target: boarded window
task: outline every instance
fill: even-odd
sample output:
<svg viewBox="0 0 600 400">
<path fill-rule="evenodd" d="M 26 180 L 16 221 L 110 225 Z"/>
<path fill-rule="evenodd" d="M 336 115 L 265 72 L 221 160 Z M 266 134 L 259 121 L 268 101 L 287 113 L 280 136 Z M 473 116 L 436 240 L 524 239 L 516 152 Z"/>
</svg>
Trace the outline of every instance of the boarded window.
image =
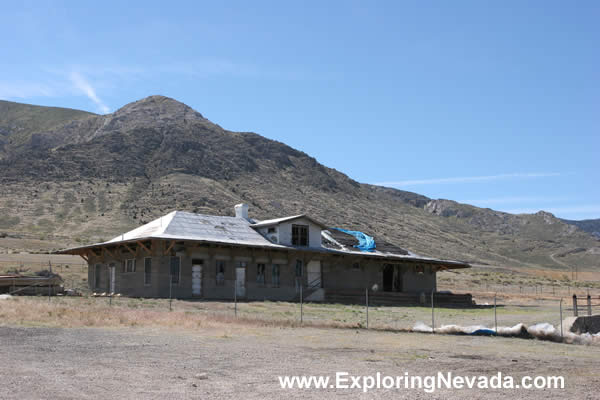
<svg viewBox="0 0 600 400">
<path fill-rule="evenodd" d="M 151 269 L 152 259 L 150 258 L 145 258 L 144 261 L 144 284 L 146 285 L 150 285 L 151 283 L 152 278 Z"/>
<path fill-rule="evenodd" d="M 417 274 L 424 274 L 424 266 L 420 265 L 422 266 L 416 266 L 415 269 Z"/>
<path fill-rule="evenodd" d="M 225 261 L 221 260 L 217 260 L 216 263 L 216 284 L 219 285 L 224 285 L 225 279 Z"/>
<path fill-rule="evenodd" d="M 272 275 L 271 273 L 272 283 L 273 287 L 279 287 L 280 283 L 280 265 L 278 264 L 273 264 L 272 267 Z"/>
<path fill-rule="evenodd" d="M 309 241 L 308 234 L 308 225 L 292 225 L 292 245 L 301 246 L 308 246 Z"/>
<path fill-rule="evenodd" d="M 265 264 L 257 264 L 257 273 L 256 280 L 258 284 L 265 284 Z"/>
<path fill-rule="evenodd" d="M 126 260 L 126 271 L 127 273 L 131 273 L 136 271 L 136 260 L 134 259 L 130 259 Z"/>
<path fill-rule="evenodd" d="M 180 257 L 176 256 L 174 256 L 170 258 L 170 269 L 171 283 L 174 284 L 179 284 L 180 280 Z"/>
</svg>

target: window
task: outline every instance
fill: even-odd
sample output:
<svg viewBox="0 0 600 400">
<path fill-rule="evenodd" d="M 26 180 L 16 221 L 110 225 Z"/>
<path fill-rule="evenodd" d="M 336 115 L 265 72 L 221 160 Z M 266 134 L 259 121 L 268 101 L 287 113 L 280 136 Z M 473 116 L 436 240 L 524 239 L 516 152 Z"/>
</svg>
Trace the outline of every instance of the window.
<svg viewBox="0 0 600 400">
<path fill-rule="evenodd" d="M 221 260 L 217 260 L 216 263 L 216 284 L 219 285 L 224 285 L 225 279 L 225 261 Z"/>
<path fill-rule="evenodd" d="M 256 280 L 258 284 L 260 284 L 264 285 L 265 283 L 265 264 L 257 264 L 257 273 Z"/>
<path fill-rule="evenodd" d="M 136 260 L 134 259 L 130 259 L 126 260 L 126 271 L 127 273 L 131 273 L 136 271 Z"/>
<path fill-rule="evenodd" d="M 94 286 L 96 288 L 100 288 L 101 272 L 101 264 L 96 264 L 95 267 Z"/>
<path fill-rule="evenodd" d="M 273 264 L 272 267 L 272 275 L 271 273 L 272 283 L 273 287 L 279 287 L 280 283 L 280 265 L 278 264 Z"/>
<path fill-rule="evenodd" d="M 276 228 L 274 227 L 269 227 L 268 229 L 268 233 L 276 233 Z"/>
<path fill-rule="evenodd" d="M 415 269 L 417 274 L 424 274 L 424 266 L 416 266 Z"/>
<path fill-rule="evenodd" d="M 292 225 L 292 245 L 303 246 L 308 246 L 308 225 Z"/>
<path fill-rule="evenodd" d="M 247 266 L 247 262 L 243 261 L 238 261 L 236 264 L 237 267 L 240 268 L 246 268 Z"/>
<path fill-rule="evenodd" d="M 180 281 L 180 257 L 176 256 L 174 256 L 170 258 L 170 267 L 171 283 L 174 284 L 178 285 Z"/>
<path fill-rule="evenodd" d="M 296 267 L 295 269 L 296 277 L 302 277 L 303 271 L 303 264 L 302 260 L 296 260 Z"/>
<path fill-rule="evenodd" d="M 151 285 L 151 276 L 152 278 L 151 269 L 152 259 L 150 258 L 145 258 L 144 261 L 144 285 Z"/>
</svg>

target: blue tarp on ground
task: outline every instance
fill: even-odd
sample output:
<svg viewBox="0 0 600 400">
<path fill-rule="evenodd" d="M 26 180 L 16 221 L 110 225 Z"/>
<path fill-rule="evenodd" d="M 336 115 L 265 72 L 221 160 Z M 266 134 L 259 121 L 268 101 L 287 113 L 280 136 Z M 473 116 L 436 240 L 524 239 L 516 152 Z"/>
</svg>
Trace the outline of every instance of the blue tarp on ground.
<svg viewBox="0 0 600 400">
<path fill-rule="evenodd" d="M 349 234 L 355 237 L 359 241 L 358 245 L 354 245 L 354 247 L 362 251 L 371 252 L 375 250 L 376 246 L 375 242 L 373 237 L 369 236 L 362 232 L 358 231 L 353 231 L 340 228 L 331 228 L 348 234 Z"/>
</svg>

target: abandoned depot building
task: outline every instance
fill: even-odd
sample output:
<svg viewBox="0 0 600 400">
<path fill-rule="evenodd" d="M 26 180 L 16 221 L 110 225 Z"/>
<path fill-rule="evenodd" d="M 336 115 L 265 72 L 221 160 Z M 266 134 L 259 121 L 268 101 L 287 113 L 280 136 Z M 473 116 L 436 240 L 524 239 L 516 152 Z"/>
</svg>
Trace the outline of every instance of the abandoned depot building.
<svg viewBox="0 0 600 400">
<path fill-rule="evenodd" d="M 401 248 L 356 231 L 331 228 L 305 214 L 261 221 L 256 221 L 248 217 L 248 204 L 237 204 L 235 208 L 235 217 L 202 215 L 188 212 L 175 211 L 106 242 L 64 250 L 59 253 L 79 255 L 88 262 L 88 280 L 91 290 L 98 293 L 111 293 L 135 297 L 155 297 L 266 300 L 298 301 L 301 294 L 304 301 L 363 302 L 367 288 L 374 303 L 391 304 L 428 302 L 431 293 L 436 291 L 436 271 L 470 267 L 467 263 L 420 257 Z M 440 293 L 435 295 L 442 302 L 471 304 L 471 296 Z"/>
</svg>

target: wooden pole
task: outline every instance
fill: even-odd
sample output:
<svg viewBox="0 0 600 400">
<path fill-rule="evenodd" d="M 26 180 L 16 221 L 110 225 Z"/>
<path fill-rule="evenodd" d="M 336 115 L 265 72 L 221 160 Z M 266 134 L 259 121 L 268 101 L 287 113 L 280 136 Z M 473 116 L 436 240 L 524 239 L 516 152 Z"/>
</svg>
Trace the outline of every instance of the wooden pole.
<svg viewBox="0 0 600 400">
<path fill-rule="evenodd" d="M 497 327 L 498 329 L 497 322 L 497 296 L 495 293 L 494 300 L 494 312 L 495 330 L 497 336 Z"/>
<path fill-rule="evenodd" d="M 301 325 L 303 322 L 303 286 L 301 283 L 300 288 L 300 319 Z"/>
<path fill-rule="evenodd" d="M 560 322 L 561 338 L 563 338 L 563 326 L 562 309 L 562 303 L 563 299 L 561 297 L 559 306 L 560 308 Z"/>
<path fill-rule="evenodd" d="M 588 316 L 591 316 L 592 314 L 591 297 L 588 292 L 587 298 L 587 302 Z"/>
<path fill-rule="evenodd" d="M 434 308 L 434 291 L 432 291 L 431 294 L 431 308 L 432 326 L 432 333 L 435 333 L 435 327 Z"/>
<path fill-rule="evenodd" d="M 366 329 L 369 329 L 369 301 L 368 292 L 368 288 L 365 289 L 366 308 Z"/>
<path fill-rule="evenodd" d="M 577 298 L 576 294 L 574 294 L 572 298 L 573 298 L 573 308 L 574 316 L 577 317 L 578 315 Z"/>
</svg>

